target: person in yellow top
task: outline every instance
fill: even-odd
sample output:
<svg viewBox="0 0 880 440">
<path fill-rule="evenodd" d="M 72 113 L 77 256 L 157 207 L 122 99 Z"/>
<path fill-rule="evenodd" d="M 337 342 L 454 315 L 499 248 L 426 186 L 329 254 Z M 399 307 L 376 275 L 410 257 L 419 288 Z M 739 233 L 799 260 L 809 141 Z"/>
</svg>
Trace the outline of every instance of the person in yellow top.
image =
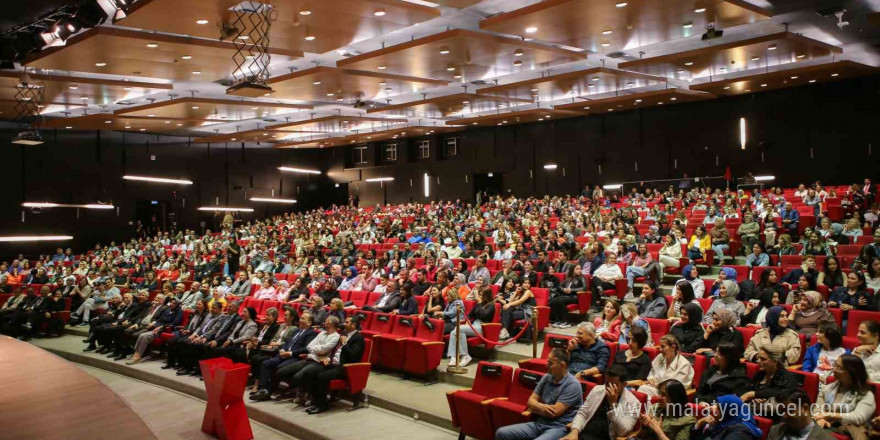
<svg viewBox="0 0 880 440">
<path fill-rule="evenodd" d="M 688 256 L 691 260 L 706 259 L 706 251 L 711 248 L 711 240 L 704 226 L 698 226 L 695 230 L 688 243 Z"/>
<path fill-rule="evenodd" d="M 212 292 L 212 297 L 208 303 L 208 308 L 211 308 L 215 302 L 219 302 L 222 306 L 224 312 L 227 304 L 227 300 L 224 297 L 223 293 L 219 287 L 215 287 Z"/>
</svg>

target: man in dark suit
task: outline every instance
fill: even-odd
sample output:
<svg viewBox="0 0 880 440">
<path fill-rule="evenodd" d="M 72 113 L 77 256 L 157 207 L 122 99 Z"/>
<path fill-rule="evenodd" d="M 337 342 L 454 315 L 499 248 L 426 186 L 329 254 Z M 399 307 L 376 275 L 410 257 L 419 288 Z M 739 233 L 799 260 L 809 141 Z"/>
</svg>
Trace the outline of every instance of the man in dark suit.
<svg viewBox="0 0 880 440">
<path fill-rule="evenodd" d="M 237 312 L 238 308 L 238 302 L 233 301 L 228 304 L 225 313 L 212 321 L 205 331 L 198 337 L 192 340 L 184 340 L 179 343 L 178 363 L 181 367 L 176 375 L 189 375 L 196 376 L 201 375 L 198 361 L 206 359 L 212 349 L 221 345 L 232 332 L 235 326 L 241 319 Z"/>
<path fill-rule="evenodd" d="M 141 290 L 138 294 L 136 301 L 133 300 L 117 317 L 114 321 L 95 327 L 93 333 L 95 337 L 95 341 L 102 347 L 95 352 L 98 354 L 104 354 L 110 352 L 114 346 L 113 342 L 118 332 L 122 331 L 133 323 L 133 318 L 137 316 L 142 310 L 150 305 L 149 296 L 149 292 L 145 290 Z M 107 357 L 111 358 L 116 357 L 116 353 L 112 353 Z"/>
<path fill-rule="evenodd" d="M 353 315 L 346 318 L 346 319 L 338 345 L 330 357 L 322 361 L 323 371 L 318 372 L 313 380 L 305 381 L 308 385 L 309 393 L 312 397 L 313 406 L 307 409 L 307 414 L 316 414 L 324 412 L 329 409 L 327 394 L 330 382 L 336 379 L 342 379 L 346 376 L 345 364 L 360 362 L 365 349 L 365 344 L 363 336 L 359 331 L 360 316 Z"/>
<path fill-rule="evenodd" d="M 115 341 L 115 346 L 114 351 L 117 355 L 113 359 L 117 361 L 126 358 L 133 347 L 134 343 L 140 332 L 151 328 L 151 323 L 161 315 L 167 307 L 164 304 L 164 295 L 158 294 L 152 301 L 149 307 L 145 307 L 136 315 L 132 317 L 130 325 L 117 334 Z"/>
<path fill-rule="evenodd" d="M 304 313 L 300 316 L 298 329 L 287 342 L 279 350 L 278 354 L 264 361 L 261 366 L 258 381 L 258 390 L 249 394 L 252 396 L 259 394 L 263 394 L 270 396 L 276 384 L 272 379 L 278 369 L 285 366 L 301 360 L 300 355 L 307 354 L 307 347 L 312 340 L 319 334 L 312 328 L 313 318 L 310 313 Z"/>
<path fill-rule="evenodd" d="M 399 308 L 402 301 L 402 298 L 397 291 L 397 282 L 394 280 L 390 280 L 386 283 L 387 291 L 372 305 L 364 306 L 362 310 L 381 313 L 388 313 Z"/>
<path fill-rule="evenodd" d="M 770 430 L 767 436 L 767 440 L 834 440 L 835 437 L 832 436 L 814 422 L 811 412 L 811 404 L 809 398 L 805 392 L 799 390 L 793 393 L 782 396 L 780 400 L 784 408 L 782 422 L 773 426 Z"/>
</svg>

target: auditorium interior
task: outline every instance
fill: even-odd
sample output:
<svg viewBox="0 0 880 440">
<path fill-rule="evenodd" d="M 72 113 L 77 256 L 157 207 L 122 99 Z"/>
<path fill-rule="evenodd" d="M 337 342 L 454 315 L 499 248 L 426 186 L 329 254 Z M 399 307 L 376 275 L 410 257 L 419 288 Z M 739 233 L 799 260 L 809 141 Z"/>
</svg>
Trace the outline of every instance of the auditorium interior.
<svg viewBox="0 0 880 440">
<path fill-rule="evenodd" d="M 870 0 L 28 0 L 0 5 L 0 145 L 5 157 L 0 189 L 0 277 L 0 439 L 227 439 L 728 440 L 880 440 L 880 162 L 873 149 L 880 136 L 880 1 Z"/>
</svg>

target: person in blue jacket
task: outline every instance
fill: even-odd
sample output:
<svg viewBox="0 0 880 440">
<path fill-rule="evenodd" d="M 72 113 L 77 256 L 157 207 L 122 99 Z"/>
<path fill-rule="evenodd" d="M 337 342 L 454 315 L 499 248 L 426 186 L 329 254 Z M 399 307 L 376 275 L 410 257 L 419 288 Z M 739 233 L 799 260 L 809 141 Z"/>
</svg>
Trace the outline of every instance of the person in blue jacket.
<svg viewBox="0 0 880 440">
<path fill-rule="evenodd" d="M 819 377 L 822 384 L 826 383 L 827 378 L 833 374 L 834 366 L 838 358 L 845 354 L 850 354 L 850 350 L 842 347 L 842 335 L 836 323 L 825 323 L 820 328 L 816 335 L 817 339 L 817 343 L 807 349 L 802 366 L 802 371 L 816 373 Z"/>
</svg>

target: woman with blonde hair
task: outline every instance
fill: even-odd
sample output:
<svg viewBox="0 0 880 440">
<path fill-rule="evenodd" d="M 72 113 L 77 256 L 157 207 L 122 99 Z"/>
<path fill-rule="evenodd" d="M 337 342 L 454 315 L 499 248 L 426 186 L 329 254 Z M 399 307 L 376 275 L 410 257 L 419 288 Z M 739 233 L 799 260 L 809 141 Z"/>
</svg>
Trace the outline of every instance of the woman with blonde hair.
<svg viewBox="0 0 880 440">
<path fill-rule="evenodd" d="M 670 333 L 661 337 L 658 345 L 659 353 L 652 362 L 652 368 L 649 374 L 647 382 L 639 387 L 638 391 L 643 393 L 651 397 L 659 395 L 657 386 L 664 381 L 672 379 L 677 380 L 683 384 L 685 388 L 690 388 L 694 375 L 694 371 L 690 362 L 681 355 L 681 346 L 679 341 Z"/>
</svg>

